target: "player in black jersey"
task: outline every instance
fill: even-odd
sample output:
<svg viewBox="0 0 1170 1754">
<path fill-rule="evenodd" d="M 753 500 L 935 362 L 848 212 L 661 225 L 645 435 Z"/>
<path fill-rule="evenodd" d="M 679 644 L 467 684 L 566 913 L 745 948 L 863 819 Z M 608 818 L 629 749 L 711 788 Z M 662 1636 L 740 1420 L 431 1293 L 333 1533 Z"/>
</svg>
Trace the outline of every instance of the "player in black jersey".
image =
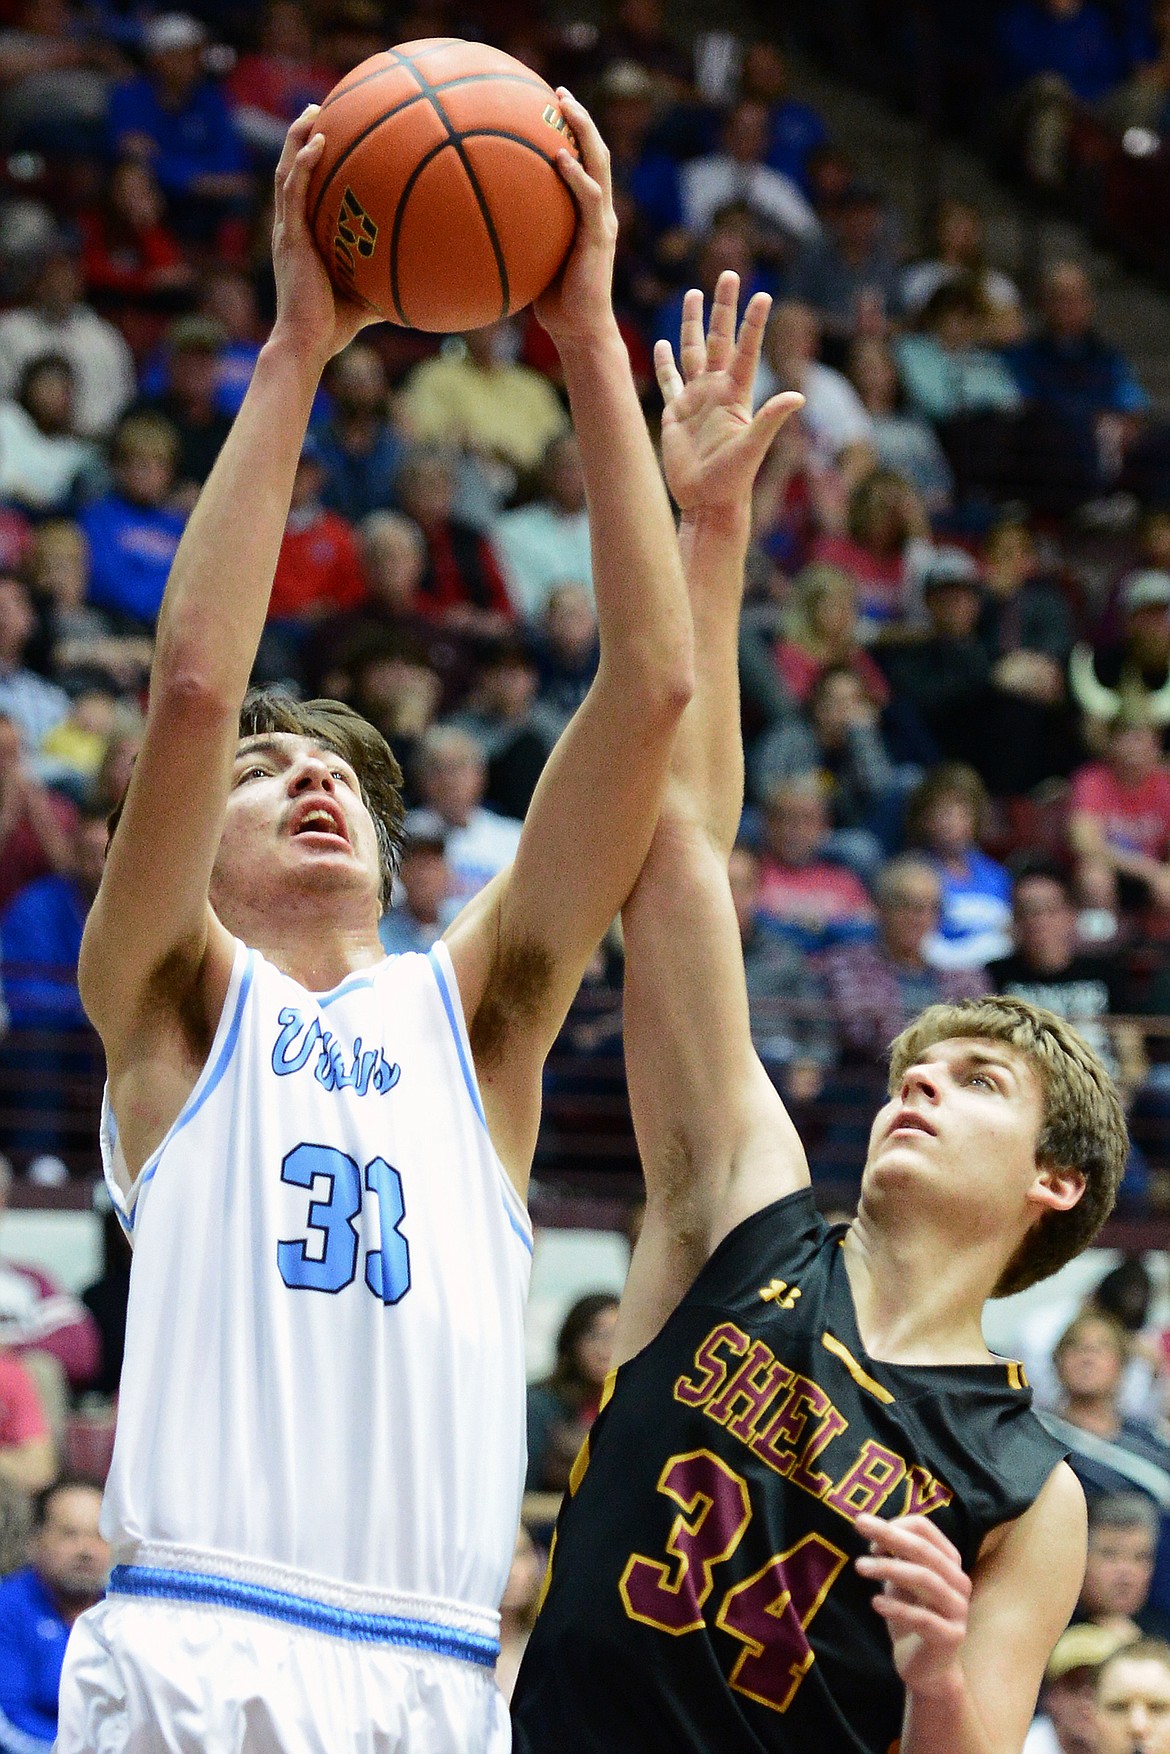
<svg viewBox="0 0 1170 1754">
<path fill-rule="evenodd" d="M 1075 1602 L 1084 1566 L 1084 1498 L 1058 1447 L 1034 1417 L 1021 1367 L 989 1355 L 980 1331 L 984 1301 L 1042 1278 L 1089 1243 L 1111 1206 L 1127 1151 L 1123 1115 L 1105 1068 L 1061 1019 L 1013 998 L 929 1010 L 892 1047 L 890 1099 L 874 1121 L 856 1221 L 830 1230 L 815 1212 L 802 1144 L 751 1046 L 740 944 L 726 870 L 743 800 L 735 650 L 755 462 L 749 446 L 750 393 L 764 308 L 753 300 L 736 340 L 733 276 L 722 281 L 705 338 L 700 295 L 686 297 L 679 369 L 660 342 L 664 469 L 682 513 L 680 540 L 692 595 L 698 674 L 654 843 L 626 919 L 626 1062 L 647 1187 L 647 1211 L 618 1320 L 617 1369 L 575 1469 L 557 1530 L 546 1593 L 513 1698 L 517 1754 L 891 1754 L 1019 1754 L 1047 1657 Z M 693 442 L 675 442 L 683 419 Z"/>
</svg>

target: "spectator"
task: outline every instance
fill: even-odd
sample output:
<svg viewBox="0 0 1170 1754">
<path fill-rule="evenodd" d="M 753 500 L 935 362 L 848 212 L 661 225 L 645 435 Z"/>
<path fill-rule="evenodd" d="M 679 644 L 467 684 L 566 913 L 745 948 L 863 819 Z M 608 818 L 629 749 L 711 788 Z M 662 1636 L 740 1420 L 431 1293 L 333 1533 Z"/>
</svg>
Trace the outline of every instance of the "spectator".
<svg viewBox="0 0 1170 1754">
<path fill-rule="evenodd" d="M 421 739 L 416 764 L 419 790 L 428 812 L 408 818 L 407 827 L 412 834 L 437 827 L 445 834 L 447 859 L 453 877 L 453 898 L 458 908 L 475 894 L 514 859 L 522 824 L 485 808 L 482 802 L 487 778 L 486 764 L 476 741 L 465 732 L 446 726 L 434 726 Z"/>
<path fill-rule="evenodd" d="M 1110 718 L 1123 707 L 1132 712 L 1145 712 L 1164 727 L 1170 722 L 1170 570 L 1144 569 L 1129 575 L 1119 591 L 1123 622 L 1120 640 L 1103 643 L 1094 654 L 1086 645 L 1074 651 L 1070 672 L 1070 683 L 1077 702 L 1091 718 Z M 1163 746 L 1168 733 L 1162 729 Z"/>
<path fill-rule="evenodd" d="M 1098 1673 L 1096 1696 L 1096 1754 L 1167 1754 L 1170 1749 L 1170 1647 L 1160 1640 L 1145 1640 L 1123 1647 L 1103 1664 Z"/>
<path fill-rule="evenodd" d="M 52 1480 L 56 1471 L 54 1448 L 45 1414 L 33 1379 L 26 1367 L 7 1351 L 0 1349 L 0 1482 L 27 1494 L 38 1492 Z"/>
<path fill-rule="evenodd" d="M 1077 884 L 1082 899 L 1088 907 L 1117 913 L 1119 908 L 1149 907 L 1164 914 L 1170 912 L 1170 769 L 1162 756 L 1157 734 L 1145 715 L 1134 715 L 1124 710 L 1118 713 L 1108 728 L 1104 759 L 1087 764 L 1073 776 L 1068 839 L 1077 861 Z"/>
<path fill-rule="evenodd" d="M 1021 407 L 1022 395 L 1011 373 L 998 356 L 981 343 L 988 321 L 988 311 L 978 287 L 967 277 L 943 283 L 929 298 L 920 315 L 917 332 L 904 335 L 895 343 L 895 352 L 908 403 L 915 413 L 938 425 L 972 414 L 1012 414 Z"/>
<path fill-rule="evenodd" d="M 1145 1423 L 1121 1415 L 1119 1396 L 1130 1345 L 1123 1329 L 1109 1317 L 1086 1310 L 1075 1317 L 1056 1344 L 1053 1360 L 1062 1397 L 1056 1413 L 1042 1415 L 1045 1423 L 1069 1449 L 1068 1460 L 1090 1499 L 1138 1489 L 1164 1517 L 1170 1509 L 1170 1446 Z M 1149 1543 L 1151 1570 L 1154 1542 Z"/>
<path fill-rule="evenodd" d="M 1142 1635 L 1164 1637 L 1170 1629 L 1170 1619 L 1149 1603 L 1160 1530 L 1158 1507 L 1145 1492 L 1121 1489 L 1102 1492 L 1090 1498 L 1086 1570 L 1075 1617 L 1111 1632 L 1119 1640 L 1132 1640 Z"/>
<path fill-rule="evenodd" d="M 686 285 L 696 287 L 704 293 L 705 306 L 711 303 L 720 274 L 728 271 L 737 273 L 740 279 L 740 299 L 744 304 L 757 291 L 772 291 L 775 281 L 760 262 L 758 229 L 750 213 L 735 207 L 728 207 L 721 210 L 700 244 L 687 273 Z M 684 291 L 681 285 L 659 308 L 652 321 L 651 330 L 655 337 L 665 337 L 677 344 L 680 331 Z"/>
<path fill-rule="evenodd" d="M 1040 568 L 1034 536 L 1024 520 L 1010 515 L 999 519 L 987 535 L 984 553 L 984 599 L 977 630 L 996 669 L 995 679 L 1000 687 L 1011 687 L 1023 696 L 1051 705 L 1063 698 L 1063 674 L 1075 637 L 1068 598 L 1058 582 Z M 1006 666 L 1003 661 L 1023 654 L 1047 660 L 1044 664 Z M 1165 616 L 1167 649 L 1170 653 L 1170 616 Z M 1170 604 L 1170 574 L 1165 581 L 1165 603 Z"/>
<path fill-rule="evenodd" d="M 540 1598 L 543 1569 L 540 1555 L 526 1527 L 521 1523 L 518 1528 L 512 1563 L 500 1604 L 500 1649 L 495 1668 L 496 1681 L 506 1698 L 510 1699 L 527 1642 L 535 1621 Z"/>
<path fill-rule="evenodd" d="M 569 1310 L 557 1335 L 555 1368 L 546 1380 L 529 1385 L 527 1424 L 528 1469 L 526 1491 L 564 1491 L 568 1485 L 570 1471 L 584 1437 L 598 1412 L 601 1393 L 609 1368 L 619 1300 L 610 1293 L 595 1293 L 579 1298 Z"/>
<path fill-rule="evenodd" d="M 1080 1624 L 1068 1628 L 1059 1638 L 1046 1667 L 1039 1703 L 1041 1713 L 1034 1719 L 1024 1743 L 1023 1754 L 1100 1754 L 1096 1732 L 1095 1696 L 1097 1676 L 1101 1664 L 1125 1642 L 1102 1627 Z"/>
<path fill-rule="evenodd" d="M 600 653 L 596 614 L 591 594 L 582 583 L 564 582 L 553 587 L 547 599 L 536 643 L 536 655 L 540 680 L 540 703 L 552 713 L 562 729 L 583 701 L 596 672 Z"/>
<path fill-rule="evenodd" d="M 21 372 L 14 399 L 0 402 L 0 495 L 36 515 L 66 510 L 94 488 L 99 456 L 96 445 L 77 436 L 74 425 L 74 370 L 64 355 L 45 354 L 29 360 Z"/>
<path fill-rule="evenodd" d="M 857 337 L 850 346 L 847 362 L 848 374 L 870 419 L 872 438 L 880 465 L 911 483 L 932 517 L 950 510 L 955 488 L 953 472 L 932 425 L 907 409 L 895 359 L 887 340 L 874 336 Z"/>
<path fill-rule="evenodd" d="M 810 199 L 809 157 L 829 141 L 828 126 L 817 110 L 793 95 L 789 67 L 783 53 L 775 42 L 760 39 L 746 45 L 740 76 L 740 88 L 743 95 L 766 106 L 768 114 L 768 138 L 765 162 L 772 168 L 787 177 Z"/>
<path fill-rule="evenodd" d="M 268 627 L 259 662 L 274 678 L 302 678 L 302 653 L 311 629 L 326 617 L 353 610 L 364 602 L 367 592 L 358 539 L 348 521 L 322 503 L 325 471 L 315 439 L 311 434 L 304 440 L 294 480 L 289 516 L 281 546 L 268 608 Z"/>
<path fill-rule="evenodd" d="M 170 423 L 179 438 L 175 472 L 177 493 L 186 505 L 193 506 L 198 490 L 208 477 L 231 426 L 231 419 L 221 410 L 218 400 L 219 361 L 226 341 L 226 331 L 211 318 L 191 314 L 174 321 L 165 336 L 165 382 L 160 394 L 145 401 L 144 407 L 154 409 Z"/>
<path fill-rule="evenodd" d="M 1119 42 L 1106 13 L 1090 0 L 1018 0 L 999 17 L 997 34 L 1005 86 L 1013 91 L 1044 75 L 1057 77 L 1076 97 L 1093 104 L 1121 80 L 1126 70 Z"/>
<path fill-rule="evenodd" d="M 22 750 L 19 727 L 13 718 L 0 710 L 0 912 L 23 887 L 43 876 L 67 869 L 71 861 L 74 811 L 68 800 L 40 783 Z"/>
<path fill-rule="evenodd" d="M 0 1258 L 0 1344 L 21 1360 L 33 1375 L 47 1412 L 59 1411 L 62 1424 L 69 1394 L 87 1388 L 96 1374 L 99 1361 L 99 1334 L 89 1310 L 38 1267 L 18 1263 L 4 1256 Z M 0 1153 L 0 1222 L 7 1211 L 12 1179 L 11 1163 Z"/>
<path fill-rule="evenodd" d="M 0 34 L 0 142 L 5 153 L 21 150 L 58 157 L 91 156 L 99 140 L 113 72 L 123 69 L 123 58 L 93 30 L 88 20 L 63 0 L 19 0 L 3 10 L 4 29 Z"/>
<path fill-rule="evenodd" d="M 319 103 L 333 84 L 333 73 L 316 52 L 311 17 L 299 0 L 270 0 L 263 10 L 256 48 L 242 53 L 226 80 L 226 91 L 237 128 L 246 144 L 262 158 L 277 162 L 289 126 L 309 103 Z"/>
<path fill-rule="evenodd" d="M 921 499 L 907 481 L 889 470 L 879 467 L 858 482 L 849 495 L 846 532 L 819 537 L 814 546 L 814 557 L 842 568 L 853 577 L 857 585 L 861 636 L 865 642 L 915 608 L 919 582 L 934 556 L 929 521 Z"/>
<path fill-rule="evenodd" d="M 912 852 L 890 860 L 877 875 L 876 886 L 878 932 L 875 940 L 838 946 L 826 952 L 822 966 L 833 1024 L 848 1060 L 867 1067 L 884 1067 L 890 1042 L 927 1006 L 983 996 L 990 988 L 981 971 L 965 968 L 941 969 L 928 962 L 923 950 L 938 929 L 941 900 L 940 879 L 930 862 Z"/>
<path fill-rule="evenodd" d="M 991 678 L 991 662 L 976 632 L 984 593 L 975 562 L 960 550 L 937 554 L 922 582 L 922 597 L 927 623 L 920 635 L 885 641 L 874 650 L 893 696 L 914 706 L 942 754 L 950 760 L 975 754 L 985 732 L 984 720 L 971 715 L 984 704 Z"/>
<path fill-rule="evenodd" d="M 818 239 L 822 228 L 809 202 L 793 180 L 767 163 L 770 118 L 765 104 L 743 96 L 732 105 L 722 126 L 719 151 L 686 162 L 679 175 L 683 222 L 697 238 L 707 233 L 718 212 L 734 202 L 747 208 L 758 223 L 780 241 Z"/>
<path fill-rule="evenodd" d="M 927 775 L 907 802 L 906 837 L 909 845 L 923 848 L 940 878 L 942 906 L 939 930 L 930 936 L 925 953 L 928 961 L 939 969 L 980 969 L 1010 951 L 1010 882 L 1006 870 L 983 853 L 976 842 L 986 826 L 989 808 L 987 794 L 976 772 L 960 763 L 943 764 Z"/>
<path fill-rule="evenodd" d="M 453 454 L 436 446 L 416 446 L 408 452 L 398 471 L 396 491 L 400 509 L 420 527 L 426 543 L 427 562 L 419 592 L 419 607 L 451 632 L 484 639 L 499 638 L 511 625 L 513 610 L 500 568 L 489 542 L 479 530 L 455 516 L 456 466 Z"/>
<path fill-rule="evenodd" d="M 20 580 L 0 573 L 0 713 L 19 728 L 24 754 L 34 758 L 45 736 L 66 717 L 69 709 L 68 698 L 61 689 L 25 666 L 25 658 L 36 627 L 36 617 L 29 591 Z"/>
<path fill-rule="evenodd" d="M 0 1745 L 27 1754 L 55 1746 L 58 1690 L 67 1640 L 75 1620 L 103 1596 L 110 1567 L 111 1553 L 99 1530 L 100 1486 L 66 1475 L 37 1493 L 29 1564 L 0 1582 Z"/>
<path fill-rule="evenodd" d="M 942 287 L 964 279 L 978 295 L 986 318 L 982 339 L 987 345 L 1006 346 L 1020 339 L 1024 320 L 1020 291 L 1007 275 L 986 264 L 986 227 L 983 214 L 977 205 L 952 196 L 941 200 L 935 215 L 933 229 L 934 256 L 909 267 L 903 274 L 901 292 L 903 309 L 911 322 L 921 315 L 935 293 Z"/>
<path fill-rule="evenodd" d="M 889 699 L 889 687 L 879 666 L 859 642 L 856 608 L 857 591 L 851 575 L 839 567 L 818 563 L 805 567 L 793 581 L 790 605 L 784 620 L 784 634 L 775 647 L 775 661 L 782 679 L 798 702 L 805 703 L 817 679 L 830 667 L 848 667 L 858 677 L 868 701 L 881 708 Z"/>
<path fill-rule="evenodd" d="M 568 579 L 582 584 L 592 596 L 592 568 L 589 523 L 577 438 L 570 432 L 551 439 L 541 462 L 538 493 L 534 500 L 499 515 L 490 532 L 517 614 L 528 623 L 539 622 L 553 587 Z"/>
<path fill-rule="evenodd" d="M 876 188 L 863 182 L 851 182 L 837 193 L 826 208 L 826 233 L 806 244 L 794 264 L 788 287 L 789 296 L 813 307 L 819 312 L 827 335 L 842 346 L 857 334 L 881 334 L 900 313 L 900 272 L 895 251 L 890 244 L 883 198 Z"/>
<path fill-rule="evenodd" d="M 811 307 L 790 301 L 775 306 L 765 337 L 764 358 L 756 380 L 757 406 L 781 389 L 800 391 L 806 399 L 800 415 L 810 438 L 813 463 L 835 464 L 848 488 L 878 464 L 871 421 L 849 379 L 818 359 L 821 337 L 818 315 Z"/>
<path fill-rule="evenodd" d="M 205 243 L 213 240 L 221 220 L 237 211 L 253 190 L 244 145 L 218 82 L 209 76 L 205 65 L 206 29 L 196 19 L 181 13 L 166 13 L 153 18 L 142 31 L 147 70 L 115 88 L 111 96 L 107 121 L 109 149 L 114 158 L 134 157 L 149 163 L 168 201 L 179 233 Z"/>
<path fill-rule="evenodd" d="M 388 955 L 428 951 L 452 919 L 453 876 L 446 860 L 446 835 L 438 825 L 430 828 L 425 822 L 407 837 L 401 851 L 393 904 L 380 923 L 379 932 L 382 945 Z"/>
<path fill-rule="evenodd" d="M 329 418 L 314 429 L 314 440 L 325 475 L 322 497 L 325 506 L 355 525 L 390 504 L 403 449 L 401 440 L 388 418 L 389 394 L 385 366 L 375 347 L 357 340 L 331 361 L 324 378 L 330 404 Z"/>
<path fill-rule="evenodd" d="M 878 725 L 876 709 L 867 698 L 862 681 L 850 666 L 830 666 L 823 670 L 809 692 L 806 712 L 782 722 L 764 738 L 751 759 L 756 796 L 767 796 L 781 781 L 813 775 L 828 801 L 833 830 L 832 852 L 868 878 L 881 860 L 878 836 L 887 825 L 886 816 L 895 800 L 897 778 Z"/>
<path fill-rule="evenodd" d="M 135 391 L 134 362 L 128 345 L 117 329 L 82 301 L 83 284 L 78 256 L 60 241 L 45 255 L 33 282 L 31 302 L 0 315 L 0 395 L 12 396 L 29 361 L 47 353 L 65 356 L 73 367 L 76 397 L 75 418 L 77 431 L 85 437 L 105 437 L 129 403 Z"/>
<path fill-rule="evenodd" d="M 815 776 L 807 775 L 779 784 L 765 803 L 761 877 L 760 910 L 765 922 L 789 935 L 806 952 L 817 952 L 834 943 L 870 934 L 874 914 L 866 889 L 854 873 L 822 856 L 830 828 L 827 803 Z"/>
<path fill-rule="evenodd" d="M 819 1093 L 825 1073 L 837 1055 L 834 1034 L 825 1018 L 823 987 L 796 946 L 785 938 L 761 926 L 761 862 L 757 851 L 742 843 L 733 849 L 729 863 L 729 878 L 743 952 L 753 1044 L 769 1073 L 791 1100 L 813 1100 Z"/>
<path fill-rule="evenodd" d="M 119 426 L 111 448 L 112 489 L 84 509 L 79 520 L 89 545 L 91 561 L 90 601 L 99 609 L 129 618 L 140 631 L 153 630 L 172 562 L 185 526 L 185 515 L 171 505 L 180 442 L 172 424 L 156 413 L 128 415 Z"/>
<path fill-rule="evenodd" d="M 225 261 L 202 269 L 199 285 L 199 313 L 222 325 L 227 335 L 227 342 L 220 355 L 218 374 L 218 398 L 221 411 L 232 417 L 238 413 L 253 373 L 267 329 L 260 316 L 255 286 L 245 273 Z"/>
<path fill-rule="evenodd" d="M 121 619 L 98 610 L 87 602 L 90 571 L 88 543 L 79 525 L 72 520 L 52 519 L 38 525 L 28 568 L 29 581 L 41 610 L 50 647 L 52 673 L 65 688 L 76 691 L 85 686 L 105 684 L 121 694 L 136 695 L 146 688 L 153 649 L 152 641 L 133 629 L 123 633 Z"/>
<path fill-rule="evenodd" d="M 559 714 L 548 703 L 537 699 L 541 676 L 534 651 L 526 641 L 516 638 L 498 644 L 482 661 L 477 682 L 463 707 L 448 722 L 474 737 L 486 761 L 488 776 L 484 802 L 499 814 L 523 821 L 543 768 L 564 724 Z"/>
<path fill-rule="evenodd" d="M 1089 1042 L 1115 1077 L 1120 1074 L 1123 1060 L 1130 1073 L 1125 1083 L 1133 1082 L 1132 1067 L 1140 1062 L 1140 1039 L 1132 1029 L 1118 1024 L 1111 1029 L 1107 1020 L 1113 1015 L 1124 1015 L 1124 975 L 1119 959 L 1107 954 L 1089 954 L 1078 948 L 1076 911 L 1069 883 L 1057 868 L 1038 867 L 1021 872 L 1014 884 L 1012 917 L 1015 948 L 1009 955 L 992 962 L 987 970 L 995 991 L 1020 997 L 1053 1011 L 1067 1021 Z"/>
<path fill-rule="evenodd" d="M 151 166 L 139 159 L 129 158 L 117 162 L 104 188 L 100 202 L 77 217 L 82 246 L 81 267 L 87 294 L 98 310 L 111 310 L 125 322 L 128 312 L 166 313 L 191 290 L 194 274 L 166 220 L 164 199 Z M 155 339 L 155 330 L 143 323 L 136 330 L 142 341 Z"/>
<path fill-rule="evenodd" d="M 414 368 L 407 380 L 401 406 L 401 419 L 412 440 L 466 447 L 520 475 L 537 467 L 549 441 L 569 427 L 566 412 L 548 381 L 529 367 L 515 363 L 516 326 L 509 319 L 464 335 L 459 342 Z"/>
<path fill-rule="evenodd" d="M 592 111 L 609 149 L 615 208 L 619 225 L 614 275 L 615 305 L 645 322 L 662 301 L 667 285 L 689 252 L 691 240 L 683 225 L 677 165 L 654 135 L 658 90 L 648 71 L 634 62 L 617 60 L 606 66 L 593 89 Z M 524 347 L 531 364 L 533 335 L 530 326 Z"/>
</svg>

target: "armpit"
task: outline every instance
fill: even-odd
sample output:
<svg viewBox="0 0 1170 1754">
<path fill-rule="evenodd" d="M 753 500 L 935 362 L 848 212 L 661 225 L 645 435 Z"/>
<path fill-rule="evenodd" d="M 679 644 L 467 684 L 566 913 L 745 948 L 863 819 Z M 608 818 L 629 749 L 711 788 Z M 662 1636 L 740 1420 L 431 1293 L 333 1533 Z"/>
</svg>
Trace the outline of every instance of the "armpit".
<svg viewBox="0 0 1170 1754">
<path fill-rule="evenodd" d="M 518 944 L 497 947 L 482 997 L 469 1028 L 470 1043 L 477 1068 L 484 1073 L 498 1065 L 515 1033 L 531 1025 L 539 1019 L 552 987 L 555 967 L 553 955 L 546 946 L 533 939 Z"/>
</svg>

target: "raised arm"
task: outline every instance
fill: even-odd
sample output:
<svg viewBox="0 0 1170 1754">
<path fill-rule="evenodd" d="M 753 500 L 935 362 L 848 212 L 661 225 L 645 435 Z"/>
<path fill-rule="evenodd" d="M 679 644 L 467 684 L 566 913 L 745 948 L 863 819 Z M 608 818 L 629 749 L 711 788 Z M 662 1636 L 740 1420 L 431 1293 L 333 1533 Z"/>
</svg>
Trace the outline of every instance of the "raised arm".
<svg viewBox="0 0 1170 1754">
<path fill-rule="evenodd" d="M 806 1160 L 795 1131 L 752 1046 L 740 938 L 726 870 L 743 803 L 743 767 L 737 671 L 738 628 L 754 475 L 778 428 L 803 400 L 792 393 L 774 398 L 751 419 L 751 388 L 769 304 L 759 295 L 750 302 L 736 340 L 737 278 L 721 276 L 704 338 L 701 294 L 686 294 L 678 369 L 668 343 L 658 342 L 655 362 L 665 401 L 663 455 L 667 479 L 683 514 L 679 538 L 694 620 L 697 684 L 676 741 L 666 796 L 647 862 L 623 914 L 626 948 L 625 1045 L 631 1104 L 646 1181 L 647 1213 L 618 1319 L 617 1358 L 629 1357 L 652 1337 L 718 1241 L 744 1214 L 807 1180 Z"/>
<path fill-rule="evenodd" d="M 597 680 L 549 759 L 531 804 L 514 866 L 465 910 L 448 933 L 492 1139 L 518 1186 L 525 1186 L 539 1122 L 541 1068 L 593 951 L 635 883 L 653 833 L 675 731 L 692 686 L 691 627 L 671 511 L 611 305 L 611 284 L 616 230 L 607 151 L 586 111 L 563 94 L 564 113 L 578 136 L 583 163 L 562 151 L 559 162 L 580 211 L 578 235 L 563 274 L 535 308 L 559 351 L 581 451 L 590 524 L 601 653 Z"/>
<path fill-rule="evenodd" d="M 145 735 L 84 939 L 79 972 L 83 1001 L 105 1044 L 112 1079 L 145 1025 L 163 1016 L 181 1016 L 189 1036 L 198 1039 L 214 1028 L 230 974 L 231 942 L 210 910 L 208 893 L 237 739 L 238 716 L 262 630 L 310 406 L 323 366 L 372 316 L 336 299 L 305 222 L 305 190 L 323 138 L 311 136 L 317 108 L 312 105 L 290 130 L 276 174 L 274 244 L 278 314 L 238 416 L 192 514 L 174 560 L 160 613 Z"/>
</svg>

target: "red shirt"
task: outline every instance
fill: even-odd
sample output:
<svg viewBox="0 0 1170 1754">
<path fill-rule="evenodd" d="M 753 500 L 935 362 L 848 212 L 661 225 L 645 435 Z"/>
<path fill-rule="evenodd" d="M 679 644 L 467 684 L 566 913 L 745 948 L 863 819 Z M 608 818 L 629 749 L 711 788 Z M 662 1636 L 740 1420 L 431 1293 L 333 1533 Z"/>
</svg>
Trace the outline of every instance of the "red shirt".
<svg viewBox="0 0 1170 1754">
<path fill-rule="evenodd" d="M 1160 860 L 1164 858 L 1170 845 L 1170 769 L 1161 764 L 1137 785 L 1123 786 L 1107 763 L 1090 763 L 1073 775 L 1070 808 L 1099 818 L 1108 843 L 1120 849 Z"/>
<path fill-rule="evenodd" d="M 47 1437 L 49 1428 L 35 1384 L 24 1366 L 7 1351 L 0 1350 L 0 1449 L 15 1448 L 33 1439 Z"/>
<path fill-rule="evenodd" d="M 52 867 L 41 839 L 26 809 L 19 816 L 8 835 L 0 843 L 0 909 L 4 908 L 25 885 L 50 872 Z M 49 806 L 61 829 L 71 834 L 76 821 L 76 808 L 60 794 L 50 792 L 48 796 Z"/>
<path fill-rule="evenodd" d="M 323 509 L 302 528 L 288 527 L 283 540 L 275 574 L 268 619 L 295 619 L 356 608 L 367 596 L 358 543 L 350 524 L 333 510 Z"/>
<path fill-rule="evenodd" d="M 862 923 L 873 919 L 872 903 L 861 881 L 848 869 L 818 860 L 801 867 L 783 866 L 766 855 L 761 868 L 760 912 L 775 921 L 818 929 L 838 923 L 851 922 Z"/>
</svg>

